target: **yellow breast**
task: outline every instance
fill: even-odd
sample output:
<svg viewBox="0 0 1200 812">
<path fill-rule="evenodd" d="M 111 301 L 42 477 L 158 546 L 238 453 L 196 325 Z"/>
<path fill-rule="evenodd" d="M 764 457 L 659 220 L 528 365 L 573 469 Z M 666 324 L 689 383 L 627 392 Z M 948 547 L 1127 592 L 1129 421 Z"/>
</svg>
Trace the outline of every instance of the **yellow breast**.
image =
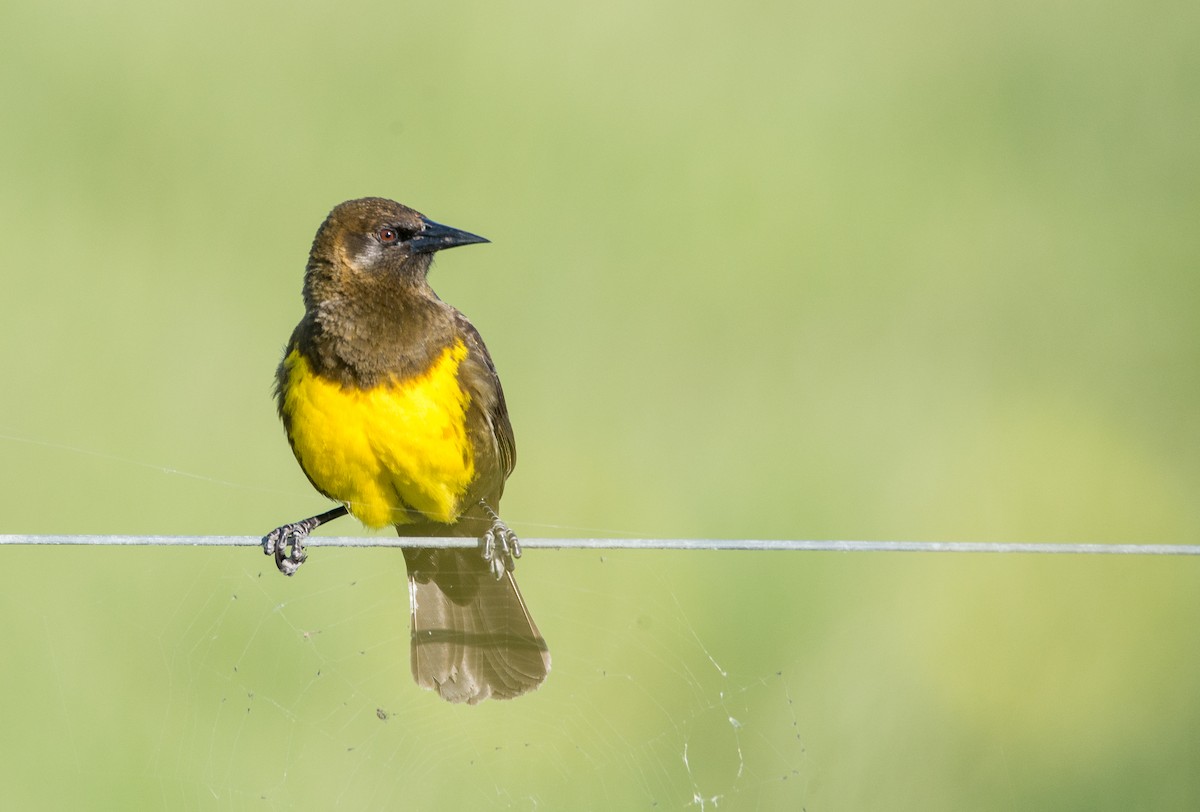
<svg viewBox="0 0 1200 812">
<path fill-rule="evenodd" d="M 459 387 L 456 371 L 468 351 L 461 340 L 445 350 L 425 374 L 399 381 L 392 381 L 365 391 L 318 377 L 298 350 L 292 350 L 284 361 L 286 385 L 282 403 L 292 445 L 300 465 L 319 489 L 345 505 L 365 526 L 376 527 L 414 522 L 410 508 L 440 522 L 453 523 L 461 511 L 461 501 L 474 475 L 473 451 L 467 438 L 465 424 L 469 396 Z"/>
</svg>

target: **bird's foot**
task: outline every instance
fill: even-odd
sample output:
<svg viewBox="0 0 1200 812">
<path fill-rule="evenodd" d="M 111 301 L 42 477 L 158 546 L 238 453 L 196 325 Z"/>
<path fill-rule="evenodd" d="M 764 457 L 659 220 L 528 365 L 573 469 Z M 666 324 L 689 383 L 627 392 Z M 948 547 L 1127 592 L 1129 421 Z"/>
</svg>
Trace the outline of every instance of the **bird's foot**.
<svg viewBox="0 0 1200 812">
<path fill-rule="evenodd" d="M 521 550 L 518 538 L 514 532 L 505 524 L 491 507 L 481 500 L 480 504 L 491 520 L 491 525 L 480 539 L 481 553 L 494 577 L 499 580 L 507 573 L 514 569 L 515 559 L 521 557 Z"/>
<path fill-rule="evenodd" d="M 277 567 L 284 575 L 292 576 L 307 557 L 304 547 L 304 542 L 313 530 L 327 522 L 348 514 L 347 506 L 341 505 L 322 514 L 276 528 L 262 538 L 263 553 L 274 556 Z"/>
<path fill-rule="evenodd" d="M 268 555 L 274 555 L 276 565 L 280 572 L 288 576 L 294 575 L 307 556 L 303 543 L 318 523 L 314 522 L 314 517 L 282 526 L 273 530 L 263 537 L 262 541 L 264 553 Z"/>
</svg>

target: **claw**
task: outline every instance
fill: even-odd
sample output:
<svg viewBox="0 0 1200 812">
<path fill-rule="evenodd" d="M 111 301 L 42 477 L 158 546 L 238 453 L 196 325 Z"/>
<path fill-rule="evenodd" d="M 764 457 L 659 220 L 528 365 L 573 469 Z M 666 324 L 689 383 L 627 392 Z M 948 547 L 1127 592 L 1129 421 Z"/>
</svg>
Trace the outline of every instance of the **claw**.
<svg viewBox="0 0 1200 812">
<path fill-rule="evenodd" d="M 480 540 L 481 556 L 489 563 L 489 567 L 494 577 L 499 580 L 508 572 L 514 570 L 514 559 L 520 557 L 521 551 L 517 536 L 482 499 L 480 504 L 492 521 L 491 527 L 484 533 Z"/>
<path fill-rule="evenodd" d="M 292 577 L 307 557 L 304 547 L 304 542 L 313 530 L 326 523 L 347 514 L 349 510 L 343 505 L 316 516 L 276 528 L 262 538 L 263 552 L 268 555 L 274 555 L 276 566 L 285 575 Z M 290 545 L 291 551 L 286 550 Z"/>
<path fill-rule="evenodd" d="M 262 539 L 264 554 L 273 555 L 278 570 L 288 576 L 293 576 L 307 557 L 304 547 L 304 541 L 312 530 L 311 519 L 275 528 Z"/>
</svg>

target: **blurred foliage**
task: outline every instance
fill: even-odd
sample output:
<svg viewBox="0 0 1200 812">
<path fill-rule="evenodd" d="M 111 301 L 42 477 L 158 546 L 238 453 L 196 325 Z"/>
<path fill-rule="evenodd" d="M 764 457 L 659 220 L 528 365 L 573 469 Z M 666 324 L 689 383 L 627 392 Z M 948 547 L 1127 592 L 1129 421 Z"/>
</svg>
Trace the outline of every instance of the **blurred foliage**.
<svg viewBox="0 0 1200 812">
<path fill-rule="evenodd" d="M 433 285 L 481 328 L 505 381 L 521 453 L 503 513 L 524 534 L 1195 543 L 1200 539 L 1200 104 L 1200 7 L 1184 3 L 756 3 L 699 9 L 682 3 L 529 4 L 16 3 L 0 6 L 1 262 L 8 302 L 0 328 L 3 533 L 253 534 L 324 509 L 290 456 L 269 397 L 274 364 L 300 312 L 299 281 L 312 232 L 336 202 L 383 194 L 494 241 L 440 258 Z M 549 808 L 1066 809 L 1193 808 L 1200 802 L 1197 563 L 1173 560 L 541 552 L 521 562 L 521 584 L 557 658 L 546 688 L 517 702 L 462 709 L 442 705 L 409 682 L 402 565 L 384 551 L 322 551 L 297 579 L 280 579 L 253 550 L 0 550 L 5 745 L 0 746 L 0 799 L 7 808 Z"/>
</svg>

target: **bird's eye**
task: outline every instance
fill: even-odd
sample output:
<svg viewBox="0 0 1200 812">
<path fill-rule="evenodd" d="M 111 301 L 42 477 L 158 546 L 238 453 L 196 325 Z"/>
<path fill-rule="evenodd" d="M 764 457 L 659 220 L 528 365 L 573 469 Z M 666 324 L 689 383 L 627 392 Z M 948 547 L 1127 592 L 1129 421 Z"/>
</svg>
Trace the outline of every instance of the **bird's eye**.
<svg viewBox="0 0 1200 812">
<path fill-rule="evenodd" d="M 379 229 L 378 233 L 378 237 L 381 242 L 386 245 L 394 244 L 400 241 L 400 235 L 396 228 L 389 227 L 384 227 Z"/>
</svg>

